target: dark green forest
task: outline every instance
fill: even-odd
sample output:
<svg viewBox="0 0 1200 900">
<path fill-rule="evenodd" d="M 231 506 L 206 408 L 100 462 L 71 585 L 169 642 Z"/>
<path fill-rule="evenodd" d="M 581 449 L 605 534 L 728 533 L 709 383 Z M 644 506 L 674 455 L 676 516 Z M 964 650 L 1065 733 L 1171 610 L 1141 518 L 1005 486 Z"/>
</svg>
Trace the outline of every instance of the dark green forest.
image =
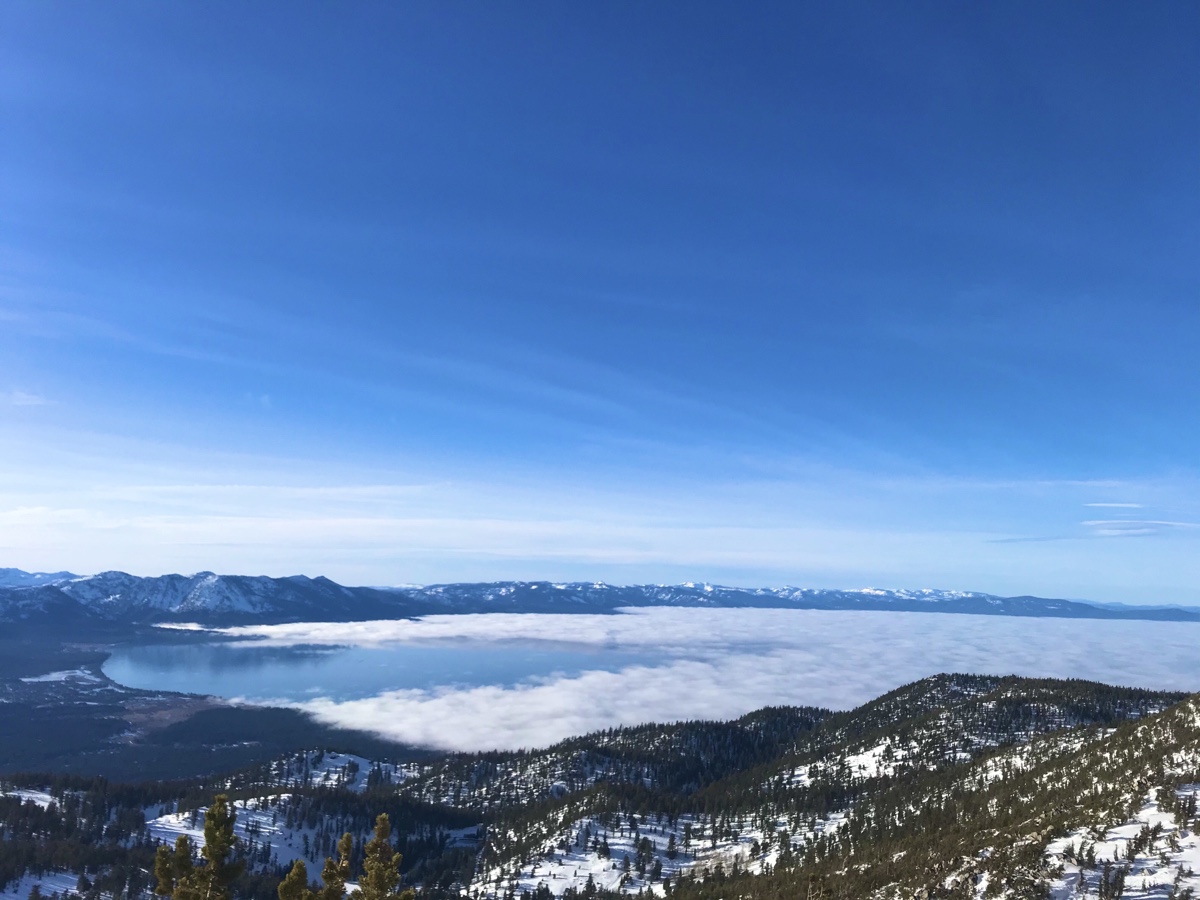
<svg viewBox="0 0 1200 900">
<path fill-rule="evenodd" d="M 413 890 L 418 897 L 600 897 L 656 893 L 703 900 L 734 897 L 975 897 L 981 884 L 995 896 L 1043 897 L 1053 872 L 1044 852 L 1048 842 L 1083 826 L 1099 828 L 1125 820 L 1148 795 L 1175 799 L 1178 786 L 1200 781 L 1200 717 L 1185 695 L 1085 683 L 945 674 L 907 685 L 848 713 L 808 708 L 765 708 L 735 721 L 650 725 L 596 732 L 538 751 L 449 754 L 418 759 L 377 759 L 354 789 L 313 775 L 335 757 L 354 775 L 359 762 L 318 751 L 294 753 L 217 775 L 168 781 L 115 780 L 58 773 L 7 775 L 0 798 L 0 885 L 10 889 L 24 877 L 69 871 L 83 900 L 151 900 L 168 870 L 176 873 L 166 892 L 176 900 L 193 900 L 194 878 L 208 866 L 199 841 L 172 842 L 160 823 L 209 828 L 214 795 L 228 797 L 228 815 L 241 822 L 226 848 L 228 895 L 249 900 L 336 900 L 326 880 L 360 884 L 382 852 L 377 830 L 384 815 L 398 881 L 379 896 Z M 1121 897 L 1132 864 L 1080 852 L 1094 896 Z M 586 858 L 602 878 L 550 886 L 564 866 Z M 1195 797 L 1174 802 L 1180 829 L 1195 825 Z M 173 741 L 221 721 L 202 714 L 176 728 Z M 1170 836 L 1147 835 L 1140 851 L 1151 852 Z"/>
</svg>

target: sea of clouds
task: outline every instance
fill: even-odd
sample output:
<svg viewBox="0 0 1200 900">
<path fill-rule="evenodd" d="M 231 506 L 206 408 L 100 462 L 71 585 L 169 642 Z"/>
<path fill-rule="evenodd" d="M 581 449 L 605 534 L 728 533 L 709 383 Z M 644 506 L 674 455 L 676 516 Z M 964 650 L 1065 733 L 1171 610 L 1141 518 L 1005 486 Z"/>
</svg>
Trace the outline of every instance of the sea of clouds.
<svg viewBox="0 0 1200 900">
<path fill-rule="evenodd" d="M 389 690 L 364 699 L 336 700 L 326 697 L 294 704 L 327 724 L 367 730 L 405 743 L 454 750 L 533 748 L 596 729 L 654 721 L 733 718 L 762 706 L 792 704 L 848 709 L 908 682 L 942 671 L 1088 679 L 1150 688 L 1200 690 L 1200 623 L 1084 620 L 883 612 L 744 609 L 633 609 L 614 615 L 497 614 L 429 617 L 419 620 L 344 623 L 309 623 L 229 629 L 229 633 L 280 646 L 316 644 L 374 646 L 500 642 L 571 644 L 591 654 L 604 649 L 634 651 L 663 663 L 632 665 L 615 671 L 589 670 L 575 675 L 532 678 L 516 684 Z"/>
</svg>

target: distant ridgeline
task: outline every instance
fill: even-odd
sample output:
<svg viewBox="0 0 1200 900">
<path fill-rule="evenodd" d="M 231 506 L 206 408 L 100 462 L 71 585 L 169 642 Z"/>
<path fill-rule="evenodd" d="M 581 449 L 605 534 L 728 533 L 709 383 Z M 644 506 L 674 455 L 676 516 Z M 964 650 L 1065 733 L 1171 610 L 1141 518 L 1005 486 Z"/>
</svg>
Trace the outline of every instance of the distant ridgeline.
<svg viewBox="0 0 1200 900">
<path fill-rule="evenodd" d="M 623 607 L 757 608 L 931 612 L 1003 616 L 1200 621 L 1200 609 L 1174 606 L 1124 606 L 1026 596 L 1002 597 L 980 593 L 937 590 L 840 590 L 785 588 L 747 589 L 701 584 L 615 586 L 603 583 L 506 582 L 454 584 L 392 588 L 343 586 L 323 577 L 228 576 L 204 573 L 143 578 L 115 571 L 81 578 L 69 573 L 28 573 L 13 569 L 0 569 L 0 622 L 35 627 L 39 624 L 133 625 L 184 622 L 216 627 L 239 624 L 392 619 L 434 614 L 506 613 L 610 613 Z"/>
<path fill-rule="evenodd" d="M 663 895 L 681 900 L 805 898 L 1118 898 L 1123 896 L 1193 899 L 1199 887 L 1200 707 L 1194 697 L 1081 682 L 941 674 L 912 683 L 849 712 L 790 707 L 765 708 L 730 722 L 693 722 L 620 728 L 580 736 L 541 750 L 444 755 L 401 763 L 350 755 L 352 748 L 298 751 L 249 768 L 205 778 L 134 785 L 76 776 L 24 775 L 0 779 L 0 895 L 15 899 L 153 900 L 155 889 L 174 900 L 204 900 L 188 887 L 222 900 L 336 900 L 354 882 L 349 900 L 400 900 L 407 887 L 430 899 L 464 897 L 479 900 L 600 900 Z M 325 891 L 311 889 L 308 878 L 326 874 Z M 205 849 L 205 840 L 221 832 L 219 846 Z M 389 831 L 380 842 L 380 814 Z"/>
</svg>

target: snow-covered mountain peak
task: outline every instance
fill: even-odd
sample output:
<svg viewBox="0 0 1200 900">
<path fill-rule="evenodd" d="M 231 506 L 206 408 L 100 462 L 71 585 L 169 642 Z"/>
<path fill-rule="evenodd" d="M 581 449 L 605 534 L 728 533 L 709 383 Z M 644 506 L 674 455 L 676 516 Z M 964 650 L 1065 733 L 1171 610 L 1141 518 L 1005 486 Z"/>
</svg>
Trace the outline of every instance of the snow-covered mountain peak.
<svg viewBox="0 0 1200 900">
<path fill-rule="evenodd" d="M 73 573 L 62 571 L 54 573 L 28 572 L 14 568 L 0 568 L 0 588 L 15 588 L 32 587 L 53 584 L 77 578 Z"/>
<path fill-rule="evenodd" d="M 620 586 L 599 582 L 517 581 L 439 584 L 398 588 L 346 587 L 325 578 L 222 575 L 208 571 L 144 578 L 117 571 L 60 579 L 0 569 L 0 621 L 51 616 L 90 617 L 133 623 L 188 621 L 212 625 L 250 623 L 384 619 L 433 614 L 505 612 L 514 613 L 609 613 L 629 607 L 769 608 L 823 610 L 866 610 L 1053 617 L 1200 621 L 1200 609 L 1157 607 L 1120 607 L 1026 596 L 1006 597 L 958 590 L 861 588 L 848 590 L 813 588 L 738 588 L 706 582 Z"/>
</svg>

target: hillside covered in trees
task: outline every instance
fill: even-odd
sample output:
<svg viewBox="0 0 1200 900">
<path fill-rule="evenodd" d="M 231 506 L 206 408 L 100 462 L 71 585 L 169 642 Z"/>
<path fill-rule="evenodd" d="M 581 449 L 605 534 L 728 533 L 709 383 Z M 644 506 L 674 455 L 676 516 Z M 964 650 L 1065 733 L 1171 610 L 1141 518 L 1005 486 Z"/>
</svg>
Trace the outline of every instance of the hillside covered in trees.
<svg viewBox="0 0 1200 900">
<path fill-rule="evenodd" d="M 1087 683 L 946 674 L 912 683 L 847 713 L 808 708 L 766 708 L 734 721 L 649 725 L 593 733 L 537 751 L 448 755 L 415 761 L 364 758 L 340 748 L 303 752 L 211 778 L 139 784 L 73 776 L 11 775 L 0 790 L 0 890 L 6 898 L 81 896 L 85 900 L 149 900 L 156 890 L 177 900 L 190 900 L 218 850 L 229 896 L 251 900 L 334 900 L 339 883 L 352 893 L 374 883 L 387 899 L 409 888 L 422 897 L 567 898 L 649 894 L 706 900 L 733 897 L 1094 897 L 1187 897 L 1200 888 L 1200 844 L 1194 832 L 1200 781 L 1200 708 L 1186 696 Z M 397 875 L 396 883 L 379 881 L 381 814 Z M 210 850 L 213 827 L 228 828 L 227 847 Z"/>
</svg>

